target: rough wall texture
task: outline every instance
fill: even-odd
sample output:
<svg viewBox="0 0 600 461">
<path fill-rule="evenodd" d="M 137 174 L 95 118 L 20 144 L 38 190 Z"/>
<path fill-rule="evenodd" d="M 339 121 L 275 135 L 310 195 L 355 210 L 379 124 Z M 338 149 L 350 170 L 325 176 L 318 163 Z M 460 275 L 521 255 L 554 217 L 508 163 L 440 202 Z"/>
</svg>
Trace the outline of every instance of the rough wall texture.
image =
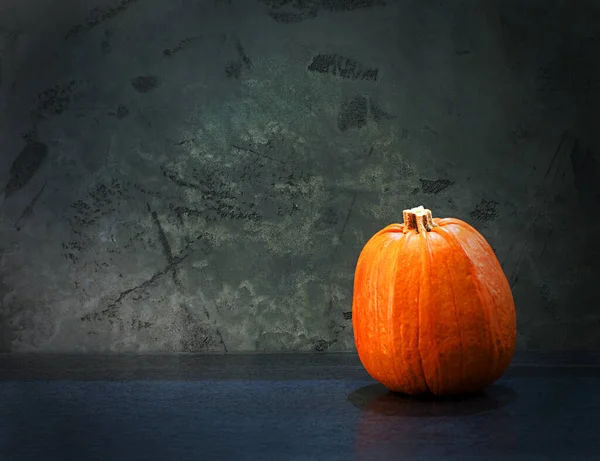
<svg viewBox="0 0 600 461">
<path fill-rule="evenodd" d="M 455 216 L 473 223 L 493 245 L 512 285 L 519 315 L 519 349 L 600 349 L 600 315 L 597 284 L 599 177 L 598 109 L 600 102 L 600 8 L 589 2 L 508 1 L 464 2 L 370 0 L 172 0 L 9 1 L 0 6 L 0 182 L 5 190 L 0 205 L 0 351 L 181 351 L 352 350 L 351 307 L 353 268 L 362 245 L 378 229 L 401 218 L 401 209 L 423 204 L 438 217 Z"/>
</svg>

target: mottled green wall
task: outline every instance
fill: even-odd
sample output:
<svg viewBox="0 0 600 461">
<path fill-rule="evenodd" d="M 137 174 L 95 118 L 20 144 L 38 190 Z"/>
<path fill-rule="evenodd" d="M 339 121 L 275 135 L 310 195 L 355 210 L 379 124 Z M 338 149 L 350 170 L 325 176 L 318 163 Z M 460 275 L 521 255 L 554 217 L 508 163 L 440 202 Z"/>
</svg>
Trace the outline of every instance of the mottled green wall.
<svg viewBox="0 0 600 461">
<path fill-rule="evenodd" d="M 29 2 L 6 2 L 0 21 L 0 181 L 5 191 L 0 208 L 0 351 L 325 351 L 353 349 L 351 310 L 353 268 L 362 245 L 377 229 L 401 219 L 402 209 L 424 204 L 438 217 L 455 216 L 473 223 L 492 243 L 512 285 L 519 313 L 519 349 L 600 349 L 600 314 L 596 289 L 599 221 L 594 215 L 599 199 L 597 108 L 600 101 L 600 7 L 590 11 L 591 1 L 560 7 L 558 2 L 516 1 L 476 2 L 386 1 L 122 0 L 79 2 L 38 2 L 33 9 Z"/>
</svg>

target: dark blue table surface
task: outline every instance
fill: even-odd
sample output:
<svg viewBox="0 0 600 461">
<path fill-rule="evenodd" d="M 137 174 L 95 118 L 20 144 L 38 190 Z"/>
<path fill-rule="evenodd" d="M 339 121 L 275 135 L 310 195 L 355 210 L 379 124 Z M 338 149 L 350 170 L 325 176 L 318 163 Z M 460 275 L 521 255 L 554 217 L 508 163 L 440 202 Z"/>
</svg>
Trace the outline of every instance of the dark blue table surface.
<svg viewBox="0 0 600 461">
<path fill-rule="evenodd" d="M 411 460 L 529 460 L 600 461 L 600 363 L 536 363 L 534 359 L 514 363 L 502 379 L 479 395 L 449 400 L 425 398 L 416 399 L 394 395 L 368 377 L 353 354 L 283 355 L 111 357 L 101 356 L 0 356 L 0 461 L 128 460 L 257 460 Z"/>
</svg>

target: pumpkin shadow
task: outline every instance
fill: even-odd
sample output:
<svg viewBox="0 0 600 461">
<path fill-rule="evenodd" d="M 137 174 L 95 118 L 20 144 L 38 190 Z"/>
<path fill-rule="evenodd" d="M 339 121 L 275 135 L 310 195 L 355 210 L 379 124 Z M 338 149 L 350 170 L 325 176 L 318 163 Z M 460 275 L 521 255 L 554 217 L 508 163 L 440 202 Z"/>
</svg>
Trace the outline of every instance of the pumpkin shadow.
<svg viewBox="0 0 600 461">
<path fill-rule="evenodd" d="M 441 417 L 464 416 L 495 410 L 501 408 L 515 400 L 517 396 L 516 391 L 503 385 L 492 385 L 477 393 L 450 397 L 439 397 L 432 395 L 413 396 L 392 392 L 381 384 L 375 383 L 360 388 L 352 392 L 347 396 L 347 400 L 359 409 L 365 412 L 378 414 L 391 417 L 397 416 L 402 417 Z"/>
</svg>

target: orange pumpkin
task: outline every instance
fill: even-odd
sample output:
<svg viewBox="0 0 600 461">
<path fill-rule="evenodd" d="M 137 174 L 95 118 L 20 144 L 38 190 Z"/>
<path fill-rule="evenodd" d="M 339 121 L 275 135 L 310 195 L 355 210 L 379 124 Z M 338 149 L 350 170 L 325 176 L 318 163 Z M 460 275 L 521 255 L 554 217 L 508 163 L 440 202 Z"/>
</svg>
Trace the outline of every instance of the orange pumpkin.
<svg viewBox="0 0 600 461">
<path fill-rule="evenodd" d="M 419 207 L 403 211 L 404 223 L 388 225 L 369 240 L 360 254 L 355 271 L 352 321 L 357 351 L 362 364 L 372 377 L 393 391 L 415 395 L 429 393 L 436 395 L 454 395 L 480 391 L 498 379 L 508 367 L 512 359 L 516 341 L 516 314 L 510 286 L 498 260 L 484 237 L 466 222 L 453 218 L 433 219 L 430 210 Z"/>
</svg>

